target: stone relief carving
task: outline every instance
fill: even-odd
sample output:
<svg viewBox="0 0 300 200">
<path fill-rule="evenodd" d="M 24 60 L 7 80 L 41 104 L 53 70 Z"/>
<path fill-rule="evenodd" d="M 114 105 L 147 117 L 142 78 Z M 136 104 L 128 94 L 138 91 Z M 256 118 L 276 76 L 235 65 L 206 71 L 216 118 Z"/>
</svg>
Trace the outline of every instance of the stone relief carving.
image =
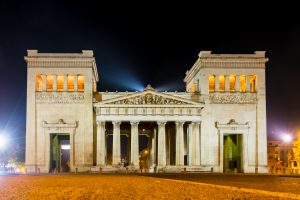
<svg viewBox="0 0 300 200">
<path fill-rule="evenodd" d="M 173 99 L 160 96 L 157 95 L 147 94 L 143 96 L 138 96 L 130 98 L 117 101 L 110 103 L 113 104 L 188 104 L 185 102 Z"/>
<path fill-rule="evenodd" d="M 255 104 L 257 101 L 256 93 L 213 93 L 209 94 L 209 99 L 210 103 L 215 104 Z"/>
<path fill-rule="evenodd" d="M 36 93 L 36 102 L 39 103 L 60 103 L 64 104 L 75 103 L 84 103 L 84 99 L 85 99 L 84 93 L 74 93 L 60 92 L 54 93 L 56 92 L 51 93 L 47 93 L 43 92 L 44 93 Z"/>
</svg>

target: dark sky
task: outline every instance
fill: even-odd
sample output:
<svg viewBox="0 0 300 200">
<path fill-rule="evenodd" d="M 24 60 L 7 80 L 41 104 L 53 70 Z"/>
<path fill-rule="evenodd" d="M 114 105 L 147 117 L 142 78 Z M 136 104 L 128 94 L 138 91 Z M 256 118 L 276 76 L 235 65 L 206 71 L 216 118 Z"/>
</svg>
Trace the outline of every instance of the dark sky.
<svg viewBox="0 0 300 200">
<path fill-rule="evenodd" d="M 252 53 L 256 50 L 266 50 L 270 61 L 267 65 L 266 75 L 267 81 L 267 100 L 268 132 L 277 135 L 287 131 L 294 132 L 300 129 L 300 97 L 299 93 L 300 39 L 300 26 L 295 5 L 263 5 L 257 2 L 234 4 L 225 6 L 213 1 L 211 5 L 201 3 L 189 5 L 180 3 L 150 5 L 146 1 L 141 4 L 133 4 L 112 2 L 112 5 L 96 4 L 86 1 L 76 2 L 58 1 L 60 2 L 38 1 L 34 2 L 9 0 L 11 1 L 0 1 L 0 90 L 1 94 L 0 103 L 0 130 L 7 132 L 18 143 L 24 144 L 25 128 L 26 85 L 26 67 L 23 57 L 26 53 L 26 49 L 37 49 L 41 52 L 79 52 L 83 49 L 89 49 L 94 50 L 100 76 L 98 90 L 120 91 L 124 90 L 133 91 L 141 89 L 149 83 L 154 87 L 163 90 L 173 90 L 184 91 L 183 79 L 186 71 L 192 66 L 201 50 L 211 50 L 215 53 Z"/>
</svg>

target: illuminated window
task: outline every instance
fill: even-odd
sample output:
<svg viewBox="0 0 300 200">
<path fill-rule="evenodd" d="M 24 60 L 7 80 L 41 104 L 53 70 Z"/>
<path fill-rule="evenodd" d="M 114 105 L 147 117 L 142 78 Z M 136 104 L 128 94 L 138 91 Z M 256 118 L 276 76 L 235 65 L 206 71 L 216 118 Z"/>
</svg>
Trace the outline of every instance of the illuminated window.
<svg viewBox="0 0 300 200">
<path fill-rule="evenodd" d="M 74 91 L 74 76 L 72 75 L 68 75 L 67 80 L 67 87 L 68 91 Z"/>
<path fill-rule="evenodd" d="M 245 75 L 241 75 L 239 79 L 241 80 L 239 80 L 240 82 L 240 92 L 246 92 L 246 76 Z"/>
<path fill-rule="evenodd" d="M 209 78 L 209 92 L 214 92 L 215 90 L 215 76 L 214 75 L 210 75 Z"/>
<path fill-rule="evenodd" d="M 57 75 L 57 91 L 63 91 L 64 89 L 64 76 L 62 75 Z"/>
<path fill-rule="evenodd" d="M 219 78 L 219 90 L 220 92 L 224 92 L 225 90 L 225 76 L 224 75 L 220 75 Z"/>
<path fill-rule="evenodd" d="M 37 75 L 36 78 L 36 91 L 41 92 L 43 90 L 42 75 Z"/>
<path fill-rule="evenodd" d="M 46 79 L 47 83 L 46 81 L 47 91 L 52 91 L 53 89 L 53 77 L 54 76 L 50 75 L 45 76 L 48 77 Z"/>
<path fill-rule="evenodd" d="M 83 75 L 79 75 L 78 78 L 78 91 L 84 91 L 84 76 Z"/>
<path fill-rule="evenodd" d="M 229 77 L 230 87 L 230 91 L 233 92 L 235 91 L 235 87 L 236 77 L 234 75 L 230 75 Z"/>
<path fill-rule="evenodd" d="M 256 75 L 251 75 L 250 78 L 250 91 L 252 92 L 256 92 L 256 83 L 257 79 L 256 81 Z"/>
</svg>

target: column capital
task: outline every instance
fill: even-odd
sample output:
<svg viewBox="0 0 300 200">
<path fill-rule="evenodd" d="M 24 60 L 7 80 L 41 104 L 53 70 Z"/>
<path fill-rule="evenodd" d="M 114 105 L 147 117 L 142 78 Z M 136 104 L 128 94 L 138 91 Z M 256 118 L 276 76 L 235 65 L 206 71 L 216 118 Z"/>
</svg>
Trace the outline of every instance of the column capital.
<svg viewBox="0 0 300 200">
<path fill-rule="evenodd" d="M 105 121 L 96 121 L 96 122 L 98 126 L 103 125 L 103 122 L 105 125 Z"/>
<path fill-rule="evenodd" d="M 200 125 L 201 123 L 201 121 L 192 121 L 191 124 L 193 124 L 196 125 L 194 124 Z"/>
<path fill-rule="evenodd" d="M 178 125 L 182 125 L 186 122 L 184 121 L 176 121 L 175 124 Z"/>
<path fill-rule="evenodd" d="M 157 121 L 158 126 L 166 126 L 164 125 L 168 122 L 166 121 Z"/>
<path fill-rule="evenodd" d="M 138 125 L 140 121 L 130 121 L 130 124 L 133 125 Z"/>
<path fill-rule="evenodd" d="M 112 124 L 115 126 L 119 126 L 121 123 L 121 121 L 112 121 Z"/>
</svg>

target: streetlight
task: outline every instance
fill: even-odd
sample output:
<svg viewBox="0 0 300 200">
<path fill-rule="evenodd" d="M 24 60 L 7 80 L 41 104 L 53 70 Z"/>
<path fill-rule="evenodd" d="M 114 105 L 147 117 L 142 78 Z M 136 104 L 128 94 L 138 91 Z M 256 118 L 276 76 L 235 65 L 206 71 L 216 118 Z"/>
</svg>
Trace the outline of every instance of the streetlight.
<svg viewBox="0 0 300 200">
<path fill-rule="evenodd" d="M 289 134 L 285 134 L 282 136 L 282 140 L 287 143 L 291 142 L 292 140 L 292 136 Z"/>
</svg>

